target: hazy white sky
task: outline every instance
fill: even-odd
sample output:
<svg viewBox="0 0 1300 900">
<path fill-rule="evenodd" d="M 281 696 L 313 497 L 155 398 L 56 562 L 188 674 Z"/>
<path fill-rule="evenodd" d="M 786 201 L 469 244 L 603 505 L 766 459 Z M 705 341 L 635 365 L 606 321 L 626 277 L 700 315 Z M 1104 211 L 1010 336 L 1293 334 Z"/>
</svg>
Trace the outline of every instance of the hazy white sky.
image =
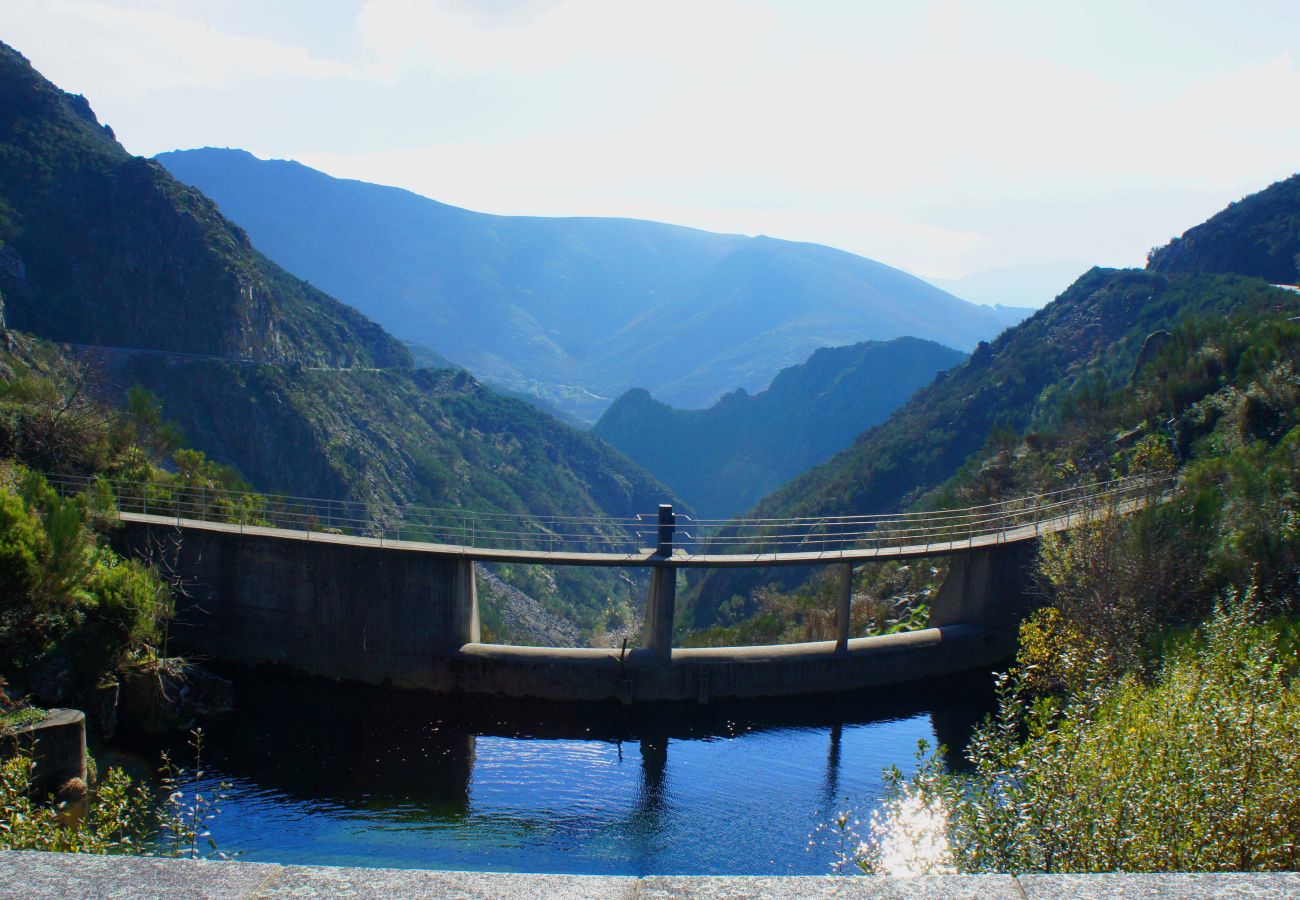
<svg viewBox="0 0 1300 900">
<path fill-rule="evenodd" d="M 63 88 L 84 94 L 129 150 L 141 154 L 206 145 L 240 147 L 264 157 L 292 158 L 335 175 L 397 185 L 461 207 L 510 214 L 627 216 L 830 244 L 927 276 L 949 279 L 992 268 L 1059 263 L 1140 264 L 1147 251 L 1236 198 L 1300 170 L 1300 5 L 1297 0 L 1016 2 L 823 0 L 77 0 L 0 0 L 0 35 Z"/>
</svg>

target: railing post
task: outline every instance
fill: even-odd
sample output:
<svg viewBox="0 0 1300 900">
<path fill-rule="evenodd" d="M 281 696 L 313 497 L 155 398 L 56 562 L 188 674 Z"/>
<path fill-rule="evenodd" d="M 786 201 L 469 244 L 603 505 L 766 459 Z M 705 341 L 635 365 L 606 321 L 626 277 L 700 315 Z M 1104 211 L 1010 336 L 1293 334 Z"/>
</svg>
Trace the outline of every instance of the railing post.
<svg viewBox="0 0 1300 900">
<path fill-rule="evenodd" d="M 849 636 L 852 593 L 853 571 L 853 563 L 841 563 L 842 573 L 842 582 L 836 618 L 837 635 L 835 649 L 837 653 L 846 653 Z"/>
<path fill-rule="evenodd" d="M 644 644 L 658 662 L 667 664 L 671 659 L 673 622 L 675 613 L 676 568 L 671 565 L 675 521 L 672 505 L 662 503 L 659 507 L 656 549 L 654 555 L 655 563 L 652 569 L 643 635 Z"/>
<path fill-rule="evenodd" d="M 673 541 L 675 529 L 675 518 L 673 512 L 673 507 L 669 504 L 660 504 L 658 509 L 657 538 L 655 556 L 671 558 L 673 550 Z"/>
</svg>

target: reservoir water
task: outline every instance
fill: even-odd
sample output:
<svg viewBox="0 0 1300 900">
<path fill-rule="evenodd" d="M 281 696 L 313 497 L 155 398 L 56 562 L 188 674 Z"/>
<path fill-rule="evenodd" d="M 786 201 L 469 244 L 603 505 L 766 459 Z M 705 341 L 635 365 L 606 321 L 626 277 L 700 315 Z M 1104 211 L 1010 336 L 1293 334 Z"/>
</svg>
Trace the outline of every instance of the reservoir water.
<svg viewBox="0 0 1300 900">
<path fill-rule="evenodd" d="M 991 676 L 981 673 L 847 698 L 813 697 L 794 701 L 639 709 L 449 698 L 247 674 L 236 677 L 237 715 L 206 729 L 203 778 L 187 786 L 210 794 L 222 780 L 231 784 L 212 832 L 222 850 L 238 852 L 243 860 L 279 863 L 608 874 L 823 874 L 829 872 L 838 841 L 821 826 L 849 807 L 865 820 L 882 791 L 883 767 L 913 768 L 918 739 L 954 747 L 949 764 L 958 764 L 972 726 L 991 709 Z M 172 753 L 182 763 L 188 754 L 178 747 Z"/>
</svg>

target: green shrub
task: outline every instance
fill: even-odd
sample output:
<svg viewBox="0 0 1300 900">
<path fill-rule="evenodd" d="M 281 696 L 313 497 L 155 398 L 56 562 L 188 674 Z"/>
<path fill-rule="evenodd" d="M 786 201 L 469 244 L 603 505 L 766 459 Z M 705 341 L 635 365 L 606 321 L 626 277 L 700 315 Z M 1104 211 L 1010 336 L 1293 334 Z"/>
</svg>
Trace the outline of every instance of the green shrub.
<svg viewBox="0 0 1300 900">
<path fill-rule="evenodd" d="M 123 662 L 129 653 L 150 654 L 159 646 L 164 624 L 173 613 L 170 587 L 152 569 L 139 562 L 125 560 L 101 545 L 88 524 L 95 498 L 63 498 L 53 491 L 40 475 L 19 470 L 19 494 L 0 489 L 0 674 L 23 682 L 24 673 L 48 659 L 72 673 L 74 683 L 64 686 L 73 690 L 91 685 Z"/>
<path fill-rule="evenodd" d="M 107 854 L 132 854 L 195 858 L 225 858 L 208 831 L 230 786 L 222 782 L 213 793 L 190 793 L 183 786 L 192 773 L 176 766 L 164 755 L 161 769 L 160 792 L 156 793 L 146 784 L 133 782 L 121 769 L 112 767 L 93 790 L 58 800 L 34 796 L 34 764 L 30 755 L 21 754 L 0 762 L 0 850 L 29 850 Z M 202 731 L 194 730 L 190 744 L 195 754 L 195 778 L 202 778 Z"/>
<path fill-rule="evenodd" d="M 1294 870 L 1300 860 L 1300 693 L 1295 682 L 1295 622 L 1256 624 L 1248 602 L 1222 607 L 1204 626 L 1171 648 L 1153 682 L 1130 674 L 1109 685 L 1096 681 L 1065 702 L 1039 696 L 1033 700 L 1016 679 L 1002 681 L 999 715 L 976 732 L 968 751 L 972 774 L 946 772 L 940 755 L 931 756 L 910 779 L 890 772 L 891 795 L 855 858 L 866 871 L 881 871 L 902 859 L 918 870 L 977 872 L 1032 872 Z M 924 860 L 917 848 L 933 850 Z"/>
<path fill-rule="evenodd" d="M 23 603 L 40 581 L 44 559 L 48 552 L 48 539 L 40 522 L 19 496 L 0 489 L 0 610 L 8 611 Z"/>
<path fill-rule="evenodd" d="M 160 640 L 162 625 L 172 614 L 172 598 L 169 585 L 157 576 L 155 571 L 137 560 L 128 560 L 105 552 L 99 558 L 86 584 L 88 593 L 94 598 L 93 618 L 110 626 L 122 645 L 154 645 Z"/>
</svg>

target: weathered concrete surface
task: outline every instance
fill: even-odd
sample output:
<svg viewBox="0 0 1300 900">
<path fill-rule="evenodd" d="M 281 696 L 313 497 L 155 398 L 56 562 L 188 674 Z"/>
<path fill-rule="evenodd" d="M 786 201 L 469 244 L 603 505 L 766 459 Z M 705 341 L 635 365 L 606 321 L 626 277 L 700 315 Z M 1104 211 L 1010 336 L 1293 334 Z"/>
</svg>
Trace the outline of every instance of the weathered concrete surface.
<svg viewBox="0 0 1300 900">
<path fill-rule="evenodd" d="M 1194 897 L 1245 898 L 1300 897 L 1300 873 L 1170 873 L 1073 875 L 1021 875 L 1016 879 L 1028 900 L 1097 900 L 1117 897 L 1146 899 Z"/>
<path fill-rule="evenodd" d="M 1012 648 L 1008 634 L 980 626 L 956 625 L 908 633 L 850 640 L 846 650 L 837 652 L 835 641 L 771 646 L 673 649 L 668 665 L 647 651 L 635 651 L 622 656 L 614 650 L 507 647 L 500 645 L 470 644 L 435 664 L 431 682 L 451 691 L 563 700 L 615 700 L 629 702 L 774 698 L 888 686 L 992 666 L 1006 658 Z"/>
<path fill-rule="evenodd" d="M 1038 544 L 1037 539 L 1028 539 L 952 557 L 948 575 L 931 603 L 930 624 L 936 627 L 957 623 L 978 624 L 1015 633 L 1018 624 L 1038 603 L 1033 584 L 1033 566 Z"/>
<path fill-rule="evenodd" d="M 328 540 L 304 540 L 300 534 L 241 534 L 238 530 L 182 529 L 155 522 L 127 521 L 113 538 L 121 551 L 152 558 L 182 577 L 186 592 L 172 634 L 190 652 L 247 665 L 280 664 L 311 675 L 436 692 L 563 700 L 641 702 L 768 698 L 877 688 L 994 666 L 1012 655 L 1015 619 L 995 613 L 1003 571 L 1017 571 L 1020 550 L 992 550 L 992 576 L 982 553 L 949 581 L 965 583 L 977 600 L 948 607 L 940 627 L 907 634 L 782 646 L 708 649 L 670 649 L 674 568 L 657 567 L 649 620 L 654 626 L 652 646 L 633 651 L 527 648 L 480 644 L 473 564 L 469 559 L 423 549 L 365 546 Z M 979 578 L 992 578 L 992 588 L 975 585 Z"/>
<path fill-rule="evenodd" d="M 34 787 L 39 794 L 56 793 L 62 785 L 70 779 L 81 779 L 84 785 L 87 777 L 86 729 L 84 712 L 72 709 L 51 709 L 44 719 L 15 729 L 13 734 L 0 740 L 0 759 L 11 749 L 31 752 L 35 769 Z"/>
<path fill-rule="evenodd" d="M 433 554 L 198 529 L 179 531 L 172 526 L 127 521 L 112 537 L 117 550 L 162 562 L 165 569 L 181 576 L 187 596 L 180 603 L 173 633 L 190 651 L 244 664 L 281 663 L 313 675 L 373 683 L 416 683 L 427 675 L 430 659 L 479 638 L 479 625 L 472 561 Z"/>
<path fill-rule="evenodd" d="M 132 900 L 155 897 L 236 900 L 284 897 L 311 898 L 564 898 L 602 900 L 673 900 L 688 897 L 710 897 L 728 900 L 768 900 L 772 898 L 966 898 L 977 900 L 1127 897 L 1140 898 L 1196 898 L 1219 897 L 1263 898 L 1300 896 L 1300 874 L 1159 874 L 934 876 L 914 878 L 859 877 L 650 876 L 646 877 L 447 872 L 439 871 L 290 866 L 239 862 L 212 862 L 48 853 L 0 851 L 0 898 L 48 898 L 87 897 Z"/>
<path fill-rule="evenodd" d="M 761 877 L 757 876 L 654 876 L 641 878 L 638 900 L 679 900 L 683 898 L 706 897 L 722 900 L 771 900 L 790 897 L 826 898 L 879 898 L 883 900 L 922 899 L 937 900 L 1023 900 L 1013 877 L 1000 875 L 934 876 L 905 878 L 810 876 Z"/>
</svg>

